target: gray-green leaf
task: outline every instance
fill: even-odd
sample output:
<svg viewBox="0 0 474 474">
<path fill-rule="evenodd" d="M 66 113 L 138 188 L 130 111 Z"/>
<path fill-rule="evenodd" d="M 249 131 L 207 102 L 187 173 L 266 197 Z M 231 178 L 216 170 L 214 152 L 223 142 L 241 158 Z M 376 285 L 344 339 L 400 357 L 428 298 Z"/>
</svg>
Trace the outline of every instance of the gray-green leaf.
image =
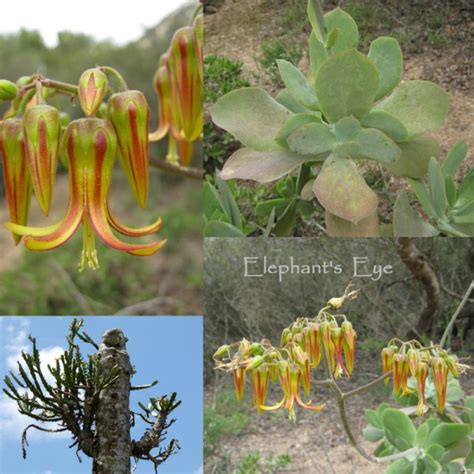
<svg viewBox="0 0 474 474">
<path fill-rule="evenodd" d="M 382 110 L 372 110 L 369 114 L 362 118 L 361 123 L 365 128 L 375 128 L 383 132 L 396 142 L 404 141 L 408 136 L 408 132 L 406 128 L 400 120 L 387 112 Z"/>
<path fill-rule="evenodd" d="M 436 228 L 424 221 L 410 205 L 408 198 L 405 192 L 401 192 L 395 203 L 394 210 L 393 225 L 394 237 L 432 237 L 438 235 L 439 233 Z"/>
<path fill-rule="evenodd" d="M 333 147 L 336 141 L 335 135 L 327 125 L 319 123 L 308 123 L 293 131 L 287 138 L 287 142 L 290 149 L 292 151 L 302 155 L 315 155 L 330 151 Z"/>
<path fill-rule="evenodd" d="M 301 71 L 289 62 L 284 60 L 277 60 L 277 64 L 280 72 L 281 77 L 289 93 L 294 99 L 310 109 L 317 109 L 317 101 L 315 93 L 309 84 L 306 78 Z"/>
</svg>

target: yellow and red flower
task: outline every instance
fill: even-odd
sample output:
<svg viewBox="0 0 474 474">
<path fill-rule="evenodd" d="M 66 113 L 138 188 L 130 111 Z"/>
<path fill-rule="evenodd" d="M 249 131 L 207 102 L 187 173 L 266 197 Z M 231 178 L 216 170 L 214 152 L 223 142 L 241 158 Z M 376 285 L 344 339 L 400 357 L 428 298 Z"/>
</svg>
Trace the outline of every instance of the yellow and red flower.
<svg viewBox="0 0 474 474">
<path fill-rule="evenodd" d="M 79 82 L 79 96 L 81 107 L 86 116 L 93 116 L 97 111 L 101 105 L 104 98 L 107 92 L 108 86 L 108 80 L 106 74 L 98 68 L 93 68 L 85 71 L 81 76 Z"/>
<path fill-rule="evenodd" d="M 113 233 L 111 227 L 126 236 L 137 237 L 147 235 L 157 231 L 161 226 L 161 218 L 150 226 L 140 229 L 134 229 L 124 226 L 112 217 L 108 204 L 112 168 L 116 157 L 117 141 L 114 129 L 108 120 L 93 118 L 86 118 L 71 122 L 65 131 L 64 148 L 68 163 L 70 190 L 69 206 L 65 216 L 60 223 L 47 227 L 26 227 L 12 222 L 7 224 L 7 228 L 17 234 L 26 236 L 24 242 L 26 247 L 33 250 L 51 250 L 64 244 L 74 235 L 81 223 L 83 224 L 84 246 L 82 254 L 81 271 L 87 265 L 92 268 L 98 268 L 97 253 L 95 247 L 94 233 L 107 245 L 115 249 L 127 252 L 133 255 L 143 256 L 152 255 L 164 245 L 165 241 L 142 244 L 132 244 L 121 241 Z"/>
<path fill-rule="evenodd" d="M 261 366 L 251 371 L 251 381 L 253 388 L 253 398 L 255 407 L 260 415 L 262 411 L 262 408 L 265 404 L 266 397 L 268 385 L 269 371 L 267 366 Z"/>
<path fill-rule="evenodd" d="M 236 397 L 238 401 L 242 400 L 244 390 L 246 375 L 246 369 L 242 367 L 240 367 L 233 370 L 233 377 L 236 394 Z"/>
<path fill-rule="evenodd" d="M 349 321 L 344 321 L 341 325 L 342 337 L 346 371 L 349 376 L 352 375 L 355 360 L 356 346 L 356 342 L 357 334 L 352 325 Z"/>
<path fill-rule="evenodd" d="M 445 361 L 442 357 L 436 356 L 431 359 L 431 365 L 437 396 L 437 404 L 439 412 L 443 413 L 445 408 L 447 387 L 448 381 L 448 366 Z"/>
<path fill-rule="evenodd" d="M 427 363 L 423 362 L 419 362 L 416 369 L 416 376 L 418 392 L 418 398 L 417 415 L 422 416 L 424 412 L 426 402 L 425 395 L 425 388 L 426 380 L 428 376 L 429 368 Z"/>
</svg>

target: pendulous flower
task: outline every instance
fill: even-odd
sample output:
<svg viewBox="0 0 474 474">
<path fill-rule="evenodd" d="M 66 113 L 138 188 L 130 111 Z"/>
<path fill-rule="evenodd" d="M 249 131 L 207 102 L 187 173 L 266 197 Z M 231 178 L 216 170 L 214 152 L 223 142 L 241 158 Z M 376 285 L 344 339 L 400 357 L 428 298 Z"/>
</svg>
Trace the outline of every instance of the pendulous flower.
<svg viewBox="0 0 474 474">
<path fill-rule="evenodd" d="M 108 82 L 106 74 L 96 67 L 85 71 L 81 76 L 79 80 L 79 96 L 81 107 L 86 116 L 93 116 L 97 111 L 101 105 L 104 98 L 107 92 L 108 86 Z"/>
<path fill-rule="evenodd" d="M 264 366 L 261 366 L 256 369 L 252 370 L 250 375 L 253 389 L 253 393 L 254 405 L 260 415 L 262 411 L 262 408 L 265 404 L 266 397 L 268 385 L 269 373 L 268 367 Z"/>
<path fill-rule="evenodd" d="M 422 416 L 424 412 L 426 402 L 425 395 L 425 388 L 426 380 L 428 376 L 429 368 L 427 362 L 419 362 L 416 369 L 416 376 L 418 392 L 418 398 L 417 415 Z"/>
<path fill-rule="evenodd" d="M 10 221 L 16 224 L 23 225 L 27 224 L 32 191 L 31 180 L 29 175 L 27 161 L 24 148 L 23 121 L 17 118 L 13 118 L 4 121 L 0 121 L 0 155 L 2 158 L 2 162 L 6 196 L 9 209 Z M 13 237 L 16 245 L 21 241 L 21 235 L 13 233 Z"/>
<path fill-rule="evenodd" d="M 395 353 L 395 351 L 393 347 L 385 347 L 382 351 L 381 356 L 382 354 L 382 366 L 383 374 L 387 374 L 388 373 L 392 370 L 393 366 L 393 357 Z M 387 377 L 384 382 L 386 386 L 390 381 L 389 377 Z"/>
<path fill-rule="evenodd" d="M 27 158 L 34 191 L 39 204 L 45 214 L 48 214 L 50 207 L 56 176 L 59 154 L 60 139 L 61 127 L 59 111 L 54 107 L 44 104 L 39 104 L 31 107 L 26 110 L 23 120 L 25 148 Z"/>
<path fill-rule="evenodd" d="M 437 404 L 439 412 L 443 413 L 445 408 L 447 387 L 448 381 L 448 366 L 443 358 L 436 356 L 431 359 L 431 365 L 437 396 Z"/>
<path fill-rule="evenodd" d="M 348 321 L 344 321 L 341 325 L 345 363 L 345 367 L 348 375 L 352 375 L 355 360 L 356 344 L 357 333 L 353 328 L 352 324 Z"/>
<path fill-rule="evenodd" d="M 95 234 L 107 245 L 115 249 L 127 252 L 133 255 L 144 256 L 153 254 L 164 245 L 165 240 L 144 244 L 132 244 L 121 241 L 112 233 L 112 228 L 125 235 L 132 237 L 144 236 L 157 231 L 161 226 L 161 218 L 150 226 L 140 229 L 132 229 L 119 223 L 111 214 L 108 204 L 112 168 L 116 157 L 117 148 L 115 130 L 107 119 L 87 118 L 71 122 L 67 128 L 64 137 L 64 151 L 67 156 L 70 186 L 69 207 L 63 220 L 56 225 L 39 228 L 23 226 L 8 222 L 7 228 L 17 234 L 26 236 L 24 240 L 25 246 L 32 250 L 49 250 L 59 247 L 68 241 L 77 230 L 81 223 L 83 224 L 83 249 L 80 267 L 81 271 L 87 266 L 98 269 L 97 253 L 95 247 Z"/>
<path fill-rule="evenodd" d="M 240 401 L 242 400 L 244 390 L 246 374 L 246 369 L 242 367 L 240 367 L 233 370 L 233 377 L 237 400 Z"/>
<path fill-rule="evenodd" d="M 147 199 L 148 189 L 148 136 L 149 108 L 145 96 L 139 91 L 130 90 L 117 93 L 111 96 L 108 102 L 108 117 L 115 129 L 117 136 L 121 164 L 128 178 L 133 193 L 137 201 L 141 207 L 145 207 Z"/>
</svg>

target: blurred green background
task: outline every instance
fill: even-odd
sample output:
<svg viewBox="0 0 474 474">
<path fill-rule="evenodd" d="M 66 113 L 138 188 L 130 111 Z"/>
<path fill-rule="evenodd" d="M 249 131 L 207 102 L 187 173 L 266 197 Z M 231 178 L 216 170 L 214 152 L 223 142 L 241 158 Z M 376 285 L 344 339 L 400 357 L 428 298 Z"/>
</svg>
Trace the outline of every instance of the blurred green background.
<svg viewBox="0 0 474 474">
<path fill-rule="evenodd" d="M 141 210 L 133 199 L 122 170 L 117 166 L 112 180 L 111 207 L 121 221 L 132 227 L 148 224 L 161 215 L 164 222 L 162 230 L 149 239 L 168 238 L 168 244 L 153 257 L 140 258 L 109 249 L 97 240 L 101 269 L 96 272 L 87 270 L 80 274 L 77 267 L 82 247 L 82 231 L 77 232 L 74 238 L 63 247 L 49 252 L 29 252 L 21 245 L 15 248 L 11 236 L 2 225 L 0 231 L 0 315 L 41 314 L 112 314 L 122 310 L 130 314 L 201 314 L 202 225 L 201 220 L 201 182 L 169 175 L 152 168 L 150 176 L 150 193 L 147 209 Z M 48 48 L 38 32 L 22 30 L 14 34 L 0 35 L 0 77 L 14 81 L 20 76 L 40 72 L 50 78 L 76 84 L 83 70 L 99 64 L 115 67 L 122 73 L 130 88 L 144 91 L 151 108 L 150 130 L 157 127 L 157 99 L 152 86 L 152 80 L 160 57 L 167 49 L 174 31 L 189 22 L 195 8 L 194 1 L 177 10 L 154 27 L 146 30 L 141 38 L 123 46 L 118 46 L 109 41 L 97 41 L 90 36 L 67 32 L 59 33 L 57 46 Z M 60 168 L 50 217 L 43 216 L 33 198 L 30 223 L 34 225 L 47 225 L 57 222 L 63 217 L 68 201 L 68 181 L 66 172 Z M 79 106 L 62 97 L 54 97 L 50 103 L 69 113 L 73 119 L 81 115 Z M 8 212 L 3 189 L 3 176 L 0 178 L 0 222 L 8 222 Z M 150 146 L 151 156 L 163 158 L 166 152 L 166 141 Z M 193 165 L 199 167 L 202 157 L 197 145 Z M 6 110 L 6 103 L 0 106 L 0 115 Z"/>
</svg>

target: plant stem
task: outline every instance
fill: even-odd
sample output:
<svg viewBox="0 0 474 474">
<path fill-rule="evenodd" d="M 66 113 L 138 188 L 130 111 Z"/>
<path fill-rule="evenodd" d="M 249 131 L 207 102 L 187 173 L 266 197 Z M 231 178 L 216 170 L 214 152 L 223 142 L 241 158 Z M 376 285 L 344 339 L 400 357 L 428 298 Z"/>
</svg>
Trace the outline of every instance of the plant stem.
<svg viewBox="0 0 474 474">
<path fill-rule="evenodd" d="M 448 324 L 444 332 L 440 342 L 440 348 L 443 348 L 449 336 L 450 336 L 456 320 L 467 302 L 468 301 L 472 291 L 474 291 L 474 282 L 473 280 L 464 295 L 462 300 L 459 305 Z"/>
<path fill-rule="evenodd" d="M 154 157 L 150 157 L 150 165 L 168 173 L 186 177 L 191 179 L 198 180 L 202 180 L 204 176 L 204 170 L 172 164 L 164 160 Z"/>
<path fill-rule="evenodd" d="M 59 81 L 57 81 L 49 79 L 44 79 L 40 82 L 42 82 L 43 86 L 53 88 L 61 92 L 64 92 L 69 94 L 76 95 L 78 94 L 78 86 Z"/>
<path fill-rule="evenodd" d="M 106 66 L 103 66 L 98 68 L 107 74 L 111 74 L 116 80 L 119 85 L 119 90 L 122 92 L 128 90 L 128 86 L 122 75 L 114 68 Z"/>
<path fill-rule="evenodd" d="M 344 399 L 346 399 L 353 396 L 363 392 L 380 383 L 385 380 L 385 379 L 391 375 L 392 371 L 390 371 L 374 380 L 371 382 L 367 383 L 367 384 L 352 390 L 343 394 Z"/>
</svg>

